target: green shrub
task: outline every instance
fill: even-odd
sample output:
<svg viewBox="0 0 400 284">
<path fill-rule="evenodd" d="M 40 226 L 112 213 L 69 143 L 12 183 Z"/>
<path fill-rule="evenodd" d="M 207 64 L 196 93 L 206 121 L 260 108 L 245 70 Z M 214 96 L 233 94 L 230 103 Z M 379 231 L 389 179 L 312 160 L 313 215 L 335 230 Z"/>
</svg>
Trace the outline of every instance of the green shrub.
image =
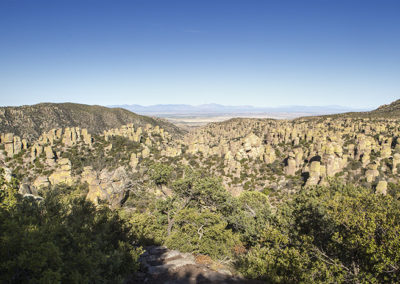
<svg viewBox="0 0 400 284">
<path fill-rule="evenodd" d="M 158 245 L 162 244 L 165 240 L 167 231 L 166 226 L 155 214 L 143 213 L 134 213 L 128 219 L 132 229 L 132 233 L 135 239 L 137 240 L 138 244 L 145 246 L 150 245 Z"/>
<path fill-rule="evenodd" d="M 128 227 L 115 213 L 106 208 L 96 208 L 93 204 L 80 197 L 67 198 L 63 190 L 53 189 L 48 191 L 45 195 L 43 200 L 39 202 L 31 198 L 22 198 L 16 191 L 18 186 L 6 185 L 2 180 L 3 188 L 0 192 L 0 282 L 7 283 L 122 283 L 126 276 L 139 268 L 138 259 L 142 249 L 131 246 L 136 241 L 132 236 Z"/>
<path fill-rule="evenodd" d="M 222 219 L 221 215 L 206 210 L 199 212 L 193 208 L 181 210 L 176 217 L 173 231 L 170 236 L 167 237 L 165 244 L 170 248 L 174 248 L 186 252 L 191 252 L 209 255 L 211 257 L 215 259 L 221 259 L 227 256 L 229 257 L 233 257 L 233 250 L 234 246 L 240 244 L 238 236 L 233 234 L 231 230 L 227 229 L 227 222 Z"/>
<path fill-rule="evenodd" d="M 158 186 L 167 184 L 170 180 L 173 169 L 171 166 L 164 164 L 159 163 L 155 163 L 149 167 L 149 172 L 151 180 Z"/>
<path fill-rule="evenodd" d="M 274 219 L 264 231 L 260 240 L 238 264 L 240 270 L 249 277 L 262 278 L 274 283 L 340 283 L 344 282 L 357 283 L 398 283 L 400 279 L 398 268 L 400 264 L 399 236 L 400 232 L 400 202 L 390 196 L 377 195 L 368 189 L 334 183 L 327 187 L 317 187 L 302 190 L 293 199 L 279 209 Z"/>
</svg>

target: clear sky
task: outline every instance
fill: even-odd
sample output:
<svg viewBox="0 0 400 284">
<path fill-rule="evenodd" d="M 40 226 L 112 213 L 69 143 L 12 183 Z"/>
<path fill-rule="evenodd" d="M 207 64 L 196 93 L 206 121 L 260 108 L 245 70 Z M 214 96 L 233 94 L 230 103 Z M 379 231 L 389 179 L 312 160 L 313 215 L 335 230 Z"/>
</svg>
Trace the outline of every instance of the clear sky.
<svg viewBox="0 0 400 284">
<path fill-rule="evenodd" d="M 355 107 L 374 107 L 400 98 L 400 0 L 181 0 L 125 0 L 0 0 L 0 105 L 18 105 L 45 102 L 72 102 L 107 105 L 116 104 L 192 104 L 215 103 L 230 105 L 280 106 L 285 105 L 339 105 Z"/>
</svg>

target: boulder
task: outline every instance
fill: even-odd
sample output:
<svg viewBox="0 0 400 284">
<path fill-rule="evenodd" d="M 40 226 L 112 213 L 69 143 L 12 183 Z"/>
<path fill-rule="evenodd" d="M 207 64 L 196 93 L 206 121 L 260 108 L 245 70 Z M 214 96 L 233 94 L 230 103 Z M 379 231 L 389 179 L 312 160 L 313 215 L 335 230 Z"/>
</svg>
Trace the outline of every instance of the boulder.
<svg viewBox="0 0 400 284">
<path fill-rule="evenodd" d="M 74 183 L 74 178 L 72 177 L 71 170 L 71 163 L 69 159 L 65 158 L 62 158 L 58 160 L 57 165 L 58 168 L 49 176 L 49 180 L 52 185 L 62 184 L 71 185 Z"/>
<path fill-rule="evenodd" d="M 50 186 L 50 184 L 49 180 L 47 176 L 39 176 L 34 180 L 33 185 L 36 189 L 39 189 Z"/>
<path fill-rule="evenodd" d="M 92 202 L 97 205 L 100 201 L 104 201 L 108 203 L 112 208 L 116 208 L 120 207 L 122 202 L 126 198 L 127 193 L 131 186 L 131 182 L 124 167 L 120 167 L 113 171 L 109 171 L 105 169 L 101 171 L 99 175 L 95 172 L 89 167 L 85 167 L 81 177 L 81 182 L 87 182 L 89 186 L 89 191 L 86 198 Z"/>
<path fill-rule="evenodd" d="M 387 182 L 385 181 L 379 181 L 376 187 L 376 194 L 380 194 L 385 195 L 387 194 Z"/>
</svg>

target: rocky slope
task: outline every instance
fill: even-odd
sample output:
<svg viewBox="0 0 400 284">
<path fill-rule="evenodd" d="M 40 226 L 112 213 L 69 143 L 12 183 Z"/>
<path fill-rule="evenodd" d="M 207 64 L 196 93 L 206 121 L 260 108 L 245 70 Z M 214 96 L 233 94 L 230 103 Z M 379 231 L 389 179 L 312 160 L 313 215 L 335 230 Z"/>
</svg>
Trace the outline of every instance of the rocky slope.
<svg viewBox="0 0 400 284">
<path fill-rule="evenodd" d="M 156 153 L 165 157 L 174 157 L 180 153 L 170 145 L 175 145 L 171 134 L 158 126 L 153 127 L 150 123 L 142 127 L 134 127 L 133 123 L 117 128 L 108 130 L 99 135 L 91 135 L 86 128 L 73 127 L 53 129 L 42 134 L 37 140 L 29 141 L 11 133 L 0 134 L 0 166 L 15 170 L 13 171 L 23 178 L 23 194 L 32 194 L 45 187 L 63 184 L 69 186 L 76 184 L 87 184 L 87 197 L 97 204 L 100 200 L 106 201 L 113 207 L 120 206 L 127 193 L 132 187 L 133 180 L 138 180 L 132 176 L 137 172 L 139 161 L 149 161 L 154 158 Z"/>
<path fill-rule="evenodd" d="M 213 123 L 189 133 L 179 139 L 158 125 L 146 124 L 143 128 L 132 123 L 123 126 L 106 130 L 98 135 L 90 134 L 88 129 L 76 127 L 58 128 L 45 132 L 37 139 L 30 141 L 12 133 L 3 133 L 0 137 L 0 163 L 24 176 L 26 181 L 25 188 L 31 187 L 37 189 L 50 185 L 64 183 L 68 185 L 79 183 L 88 184 L 88 198 L 95 202 L 106 201 L 113 207 L 118 207 L 126 198 L 127 192 L 140 188 L 150 189 L 161 194 L 162 190 L 149 183 L 148 169 L 151 164 L 162 163 L 170 165 L 178 172 L 186 166 L 222 178 L 224 186 L 235 196 L 247 190 L 268 192 L 271 198 L 294 192 L 305 186 L 323 185 L 333 178 L 339 178 L 345 181 L 373 188 L 385 194 L 391 184 L 399 183 L 400 161 L 400 133 L 399 120 L 386 118 L 372 119 L 361 116 L 357 118 L 343 117 L 324 117 L 299 119 L 292 121 L 265 119 L 234 119 L 220 123 Z M 381 107 L 380 112 L 393 111 L 398 105 L 398 101 L 390 105 Z M 54 110 L 54 106 L 47 107 Z"/>
<path fill-rule="evenodd" d="M 321 118 L 290 121 L 243 119 L 236 119 L 221 123 L 215 123 L 191 133 L 185 137 L 185 142 L 188 147 L 187 153 L 194 155 L 202 154 L 197 158 L 215 173 L 219 173 L 223 178 L 228 188 L 240 191 L 244 189 L 257 190 L 267 189 L 274 192 L 290 191 L 300 187 L 321 184 L 326 184 L 329 178 L 338 177 L 347 181 L 368 186 L 382 186 L 388 182 L 396 183 L 399 179 L 397 174 L 399 170 L 400 160 L 400 128 L 397 120 L 358 118 Z"/>
<path fill-rule="evenodd" d="M 158 125 L 168 131 L 173 135 L 179 135 L 183 133 L 182 130 L 165 120 L 138 115 L 124 109 L 118 108 L 109 108 L 100 106 L 69 103 L 42 103 L 37 105 L 14 107 L 0 107 L 0 132 L 4 133 L 11 132 L 23 138 L 37 138 L 44 132 L 57 128 L 76 127 L 87 128 L 89 133 L 96 134 L 108 129 L 115 128 L 131 123 L 138 127 L 148 124 L 154 126 Z"/>
<path fill-rule="evenodd" d="M 36 140 L 30 142 L 10 133 L 0 135 L 0 163 L 5 167 L 13 170 L 15 175 L 23 176 L 26 194 L 48 186 L 60 184 L 72 185 L 77 184 L 86 184 L 88 188 L 87 198 L 96 203 L 107 201 L 111 207 L 120 207 L 126 199 L 128 192 L 140 192 L 143 188 L 161 196 L 169 189 L 161 189 L 150 182 L 148 171 L 150 166 L 155 163 L 170 165 L 178 174 L 185 167 L 206 172 L 210 175 L 221 177 L 224 185 L 233 195 L 237 196 L 244 191 L 262 191 L 269 194 L 270 198 L 279 200 L 284 195 L 296 191 L 305 186 L 324 185 L 334 178 L 376 189 L 376 191 L 385 194 L 390 184 L 400 183 L 400 125 L 398 120 L 372 120 L 368 118 L 345 118 L 341 119 L 325 118 L 326 119 L 286 121 L 255 119 L 234 119 L 221 123 L 215 123 L 187 134 L 183 139 L 176 139 L 162 128 L 148 124 L 144 127 L 136 127 L 132 124 L 105 131 L 99 135 L 91 135 L 87 129 L 75 128 L 54 129 L 44 133 Z"/>
</svg>

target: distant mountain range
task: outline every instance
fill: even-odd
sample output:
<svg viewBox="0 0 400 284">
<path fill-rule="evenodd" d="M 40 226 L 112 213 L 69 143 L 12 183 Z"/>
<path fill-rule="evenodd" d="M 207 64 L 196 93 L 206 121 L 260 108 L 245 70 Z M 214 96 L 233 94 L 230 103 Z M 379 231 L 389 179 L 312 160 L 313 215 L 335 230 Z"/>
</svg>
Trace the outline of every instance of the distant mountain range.
<svg viewBox="0 0 400 284">
<path fill-rule="evenodd" d="M 188 105 L 186 104 L 162 104 L 147 106 L 134 104 L 132 105 L 113 105 L 108 107 L 114 107 L 123 108 L 139 114 L 164 116 L 177 115 L 194 115 L 201 116 L 235 114 L 252 114 L 275 113 L 300 113 L 314 115 L 332 114 L 339 113 L 361 111 L 367 111 L 370 109 L 357 109 L 335 105 L 321 106 L 296 106 L 268 107 L 256 107 L 247 105 L 239 106 L 231 106 L 216 104 Z"/>
</svg>

